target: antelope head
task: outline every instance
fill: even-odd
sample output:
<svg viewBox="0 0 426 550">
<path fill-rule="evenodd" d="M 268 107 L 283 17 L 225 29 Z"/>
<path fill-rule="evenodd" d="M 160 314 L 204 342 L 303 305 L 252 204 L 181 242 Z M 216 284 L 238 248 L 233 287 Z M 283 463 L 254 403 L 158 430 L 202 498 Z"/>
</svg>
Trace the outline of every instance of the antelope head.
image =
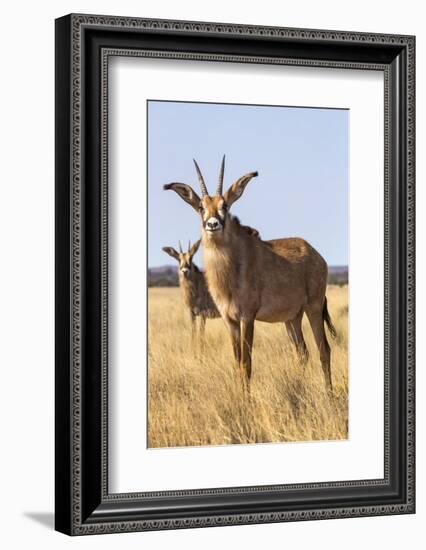
<svg viewBox="0 0 426 550">
<path fill-rule="evenodd" d="M 201 238 L 191 246 L 189 241 L 187 252 L 183 252 L 182 247 L 179 240 L 179 253 L 172 247 L 163 247 L 162 250 L 175 259 L 179 262 L 179 271 L 183 277 L 188 278 L 194 269 L 194 265 L 192 261 L 193 256 L 195 255 L 201 243 Z"/>
<path fill-rule="evenodd" d="M 224 155 L 221 166 L 216 191 L 214 195 L 210 195 L 208 191 L 201 171 L 196 161 L 194 162 L 201 190 L 201 197 L 187 184 L 175 182 L 164 185 L 164 190 L 174 190 L 180 197 L 197 211 L 201 217 L 202 229 L 205 235 L 210 239 L 220 239 L 225 231 L 230 208 L 242 195 L 246 186 L 253 177 L 257 177 L 258 173 L 253 172 L 243 175 L 234 182 L 224 194 L 223 191 L 223 185 L 225 162 L 225 157 Z"/>
</svg>

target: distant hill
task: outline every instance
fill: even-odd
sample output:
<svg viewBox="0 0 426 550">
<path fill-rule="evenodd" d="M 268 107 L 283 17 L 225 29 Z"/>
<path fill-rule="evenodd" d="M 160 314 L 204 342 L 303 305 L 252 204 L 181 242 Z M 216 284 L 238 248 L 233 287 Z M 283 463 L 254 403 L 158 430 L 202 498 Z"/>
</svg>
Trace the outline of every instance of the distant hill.
<svg viewBox="0 0 426 550">
<path fill-rule="evenodd" d="M 179 285 L 178 276 L 178 269 L 177 265 L 167 265 L 158 267 L 148 268 L 148 287 L 171 287 Z"/>
<path fill-rule="evenodd" d="M 329 266 L 328 271 L 328 280 L 329 284 L 336 284 L 341 285 L 348 284 L 348 266 Z"/>
<path fill-rule="evenodd" d="M 173 287 L 179 285 L 178 274 L 178 269 L 177 265 L 165 265 L 163 266 L 148 268 L 148 287 Z M 329 284 L 334 284 L 343 285 L 348 283 L 348 266 L 329 266 L 328 270 L 329 274 L 328 280 Z"/>
</svg>

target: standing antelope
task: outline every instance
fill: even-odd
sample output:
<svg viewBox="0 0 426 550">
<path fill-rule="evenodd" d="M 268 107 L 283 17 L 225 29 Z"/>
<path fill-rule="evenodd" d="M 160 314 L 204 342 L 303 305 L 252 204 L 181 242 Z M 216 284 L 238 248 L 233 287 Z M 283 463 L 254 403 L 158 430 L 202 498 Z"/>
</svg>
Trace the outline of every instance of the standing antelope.
<svg viewBox="0 0 426 550">
<path fill-rule="evenodd" d="M 248 387 L 251 376 L 251 360 L 255 320 L 266 322 L 284 322 L 291 340 L 302 357 L 307 358 L 307 350 L 301 327 L 303 314 L 307 315 L 315 338 L 327 387 L 332 391 L 332 383 L 330 363 L 330 349 L 325 333 L 324 322 L 334 337 L 335 331 L 329 315 L 325 296 L 328 270 L 326 262 L 312 246 L 301 238 L 285 238 L 263 241 L 257 235 L 245 230 L 238 220 L 229 213 L 230 208 L 242 195 L 249 181 L 258 175 L 256 171 L 242 176 L 223 194 L 223 184 L 225 157 L 223 157 L 215 196 L 209 195 L 204 179 L 195 160 L 194 161 L 201 189 L 201 199 L 189 185 L 175 182 L 164 185 L 164 189 L 174 191 L 200 215 L 205 271 L 209 291 L 231 335 L 234 355 L 244 381 Z"/>
<path fill-rule="evenodd" d="M 179 262 L 179 283 L 184 303 L 189 312 L 191 321 L 193 338 L 195 336 L 196 328 L 196 318 L 200 317 L 200 329 L 201 337 L 204 333 L 206 318 L 218 318 L 220 315 L 209 293 L 203 271 L 202 273 L 193 261 L 193 257 L 196 253 L 201 243 L 201 238 L 191 247 L 189 242 L 187 253 L 183 251 L 179 240 L 179 253 L 173 247 L 163 247 L 162 250 Z"/>
</svg>

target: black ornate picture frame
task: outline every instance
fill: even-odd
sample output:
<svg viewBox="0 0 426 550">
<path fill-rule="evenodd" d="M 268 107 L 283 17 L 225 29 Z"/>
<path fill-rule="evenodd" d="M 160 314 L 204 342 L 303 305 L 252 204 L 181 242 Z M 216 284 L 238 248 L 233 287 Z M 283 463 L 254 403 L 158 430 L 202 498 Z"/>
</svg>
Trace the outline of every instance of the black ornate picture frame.
<svg viewBox="0 0 426 550">
<path fill-rule="evenodd" d="M 415 116 L 415 37 L 407 36 L 131 18 L 72 14 L 56 20 L 56 431 L 56 530 L 73 535 L 228 525 L 415 513 L 414 392 L 414 240 Z M 108 281 L 107 277 L 108 183 L 107 135 L 108 111 L 107 79 L 110 56 L 141 56 L 155 58 L 203 60 L 383 71 L 384 77 L 384 134 L 385 288 L 384 479 L 284 485 L 238 487 L 144 493 L 116 494 L 108 492 L 108 352 Z"/>
</svg>

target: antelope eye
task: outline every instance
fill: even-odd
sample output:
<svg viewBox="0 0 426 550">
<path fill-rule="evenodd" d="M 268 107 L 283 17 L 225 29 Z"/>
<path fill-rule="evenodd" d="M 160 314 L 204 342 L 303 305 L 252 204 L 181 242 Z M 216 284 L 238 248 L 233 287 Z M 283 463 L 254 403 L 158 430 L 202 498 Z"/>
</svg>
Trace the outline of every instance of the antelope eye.
<svg viewBox="0 0 426 550">
<path fill-rule="evenodd" d="M 222 210 L 226 211 L 228 209 L 228 205 L 225 203 L 223 203 L 221 209 L 222 207 Z"/>
<path fill-rule="evenodd" d="M 199 207 L 199 212 L 202 213 L 204 212 L 204 208 L 201 203 Z"/>
</svg>

